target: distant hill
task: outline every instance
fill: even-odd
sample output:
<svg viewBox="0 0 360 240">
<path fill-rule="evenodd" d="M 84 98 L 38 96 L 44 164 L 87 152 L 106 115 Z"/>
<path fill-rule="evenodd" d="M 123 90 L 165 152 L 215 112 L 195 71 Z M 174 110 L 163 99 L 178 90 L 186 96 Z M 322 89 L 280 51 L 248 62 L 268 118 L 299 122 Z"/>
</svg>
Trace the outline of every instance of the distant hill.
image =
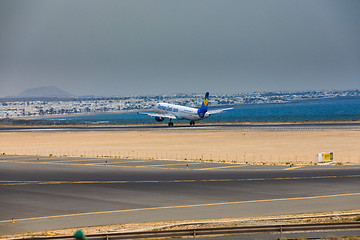
<svg viewBox="0 0 360 240">
<path fill-rule="evenodd" d="M 75 96 L 54 86 L 45 86 L 47 87 L 34 88 L 28 89 L 24 91 L 17 96 L 21 97 L 55 97 L 62 98 L 71 97 Z"/>
</svg>

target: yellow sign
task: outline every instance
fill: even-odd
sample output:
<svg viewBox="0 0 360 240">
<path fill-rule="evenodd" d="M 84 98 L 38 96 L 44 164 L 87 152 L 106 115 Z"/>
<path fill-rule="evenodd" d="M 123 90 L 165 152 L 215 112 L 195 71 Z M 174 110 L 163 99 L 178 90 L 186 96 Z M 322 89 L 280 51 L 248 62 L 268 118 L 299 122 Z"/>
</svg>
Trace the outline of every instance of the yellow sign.
<svg viewBox="0 0 360 240">
<path fill-rule="evenodd" d="M 332 161 L 333 159 L 333 153 L 331 152 L 329 153 L 324 153 L 324 159 L 325 163 L 327 161 Z"/>
</svg>

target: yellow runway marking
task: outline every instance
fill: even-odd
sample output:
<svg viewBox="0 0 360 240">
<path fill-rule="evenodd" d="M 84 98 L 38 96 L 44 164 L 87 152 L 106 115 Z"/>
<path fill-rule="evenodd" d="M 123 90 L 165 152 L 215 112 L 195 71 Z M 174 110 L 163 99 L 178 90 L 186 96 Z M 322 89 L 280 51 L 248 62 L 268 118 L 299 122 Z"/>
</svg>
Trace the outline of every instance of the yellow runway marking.
<svg viewBox="0 0 360 240">
<path fill-rule="evenodd" d="M 30 158 L 28 159 L 32 159 L 35 158 L 33 159 L 37 158 L 35 159 L 39 158 L 39 160 L 55 160 L 58 158 L 54 157 L 43 157 L 39 156 L 41 157 L 36 157 Z"/>
<path fill-rule="evenodd" d="M 97 163 L 92 163 L 84 164 L 82 165 L 91 166 L 100 166 L 98 165 L 102 166 L 100 165 L 104 166 L 109 165 L 109 163 L 101 162 Z"/>
<path fill-rule="evenodd" d="M 153 165 L 137 166 L 133 166 L 115 165 L 111 163 L 112 162 L 106 164 L 105 162 L 100 162 L 102 163 L 92 163 L 82 164 L 80 165 L 91 166 L 100 166 L 115 167 L 122 168 L 126 167 L 131 168 L 149 168 L 164 169 L 168 169 L 172 170 L 177 169 L 179 168 L 171 168 L 157 167 L 160 166 L 169 166 L 167 165 Z M 173 164 L 176 165 L 178 164 Z M 169 165 L 171 165 L 170 163 Z"/>
<path fill-rule="evenodd" d="M 295 167 L 291 167 L 283 169 L 284 170 L 291 170 L 301 168 L 305 166 L 297 166 Z"/>
<path fill-rule="evenodd" d="M 11 181 L 6 180 L 4 181 L 0 181 L 0 185 L 49 185 L 54 184 L 52 185 L 65 184 L 113 184 L 136 183 L 179 183 L 202 182 L 231 182 L 252 181 L 256 181 L 279 180 L 293 180 L 316 179 L 320 179 L 343 178 L 356 178 L 360 177 L 360 175 L 348 175 L 344 176 L 326 176 L 304 177 L 294 177 L 272 178 L 264 178 L 242 179 L 191 179 L 185 180 L 187 179 L 179 180 L 150 180 L 128 181 L 124 180 L 106 181 L 52 181 L 15 181 L 17 180 Z"/>
<path fill-rule="evenodd" d="M 196 170 L 200 170 L 202 171 L 206 170 L 221 169 L 230 168 L 241 167 L 245 167 L 249 165 L 233 165 L 231 166 L 218 167 L 204 168 L 200 169 L 196 169 Z"/>
<path fill-rule="evenodd" d="M 136 163 L 154 161 L 156 160 L 142 160 L 140 161 L 136 160 L 132 161 L 132 160 L 128 161 L 114 160 L 115 159 L 108 160 L 107 164 L 104 162 L 107 160 L 99 159 L 73 160 L 59 161 L 53 160 L 55 161 L 42 161 L 45 159 L 41 159 L 38 163 L 36 159 L 30 159 L 25 161 L 21 160 L 20 161 L 8 160 L 0 160 L 0 163 L 5 162 L 15 163 L 38 164 L 60 164 L 76 166 L 83 166 L 106 167 L 130 168 L 153 168 L 167 170 L 177 170 L 180 168 L 172 168 L 160 167 L 163 166 L 180 165 L 184 165 L 188 164 L 189 166 L 195 164 L 201 164 L 201 162 L 195 162 L 181 161 L 184 163 L 174 164 L 152 165 L 144 165 L 136 166 L 122 165 L 122 163 Z M 221 167 L 197 168 L 199 169 L 189 168 L 186 170 L 193 171 L 202 171 L 218 169 L 235 168 L 245 167 L 251 165 L 239 164 L 234 165 L 229 165 Z M 76 161 L 103 161 L 96 163 L 72 163 Z M 285 170 L 291 170 L 301 168 L 306 166 L 299 166 L 295 167 L 282 169 Z M 263 171 L 270 171 L 277 170 L 279 169 L 263 169 Z M 360 168 L 360 167 L 352 167 L 352 169 L 356 169 Z M 324 168 L 320 170 L 325 170 L 329 168 Z M 333 169 L 340 169 L 338 168 L 330 168 Z M 161 159 L 157 161 L 162 161 Z M 342 169 L 344 168 L 339 168 Z"/>
<path fill-rule="evenodd" d="M 34 161 L 15 161 L 17 162 L 11 161 L 7 161 L 5 162 L 20 163 L 39 164 L 59 164 L 75 166 L 91 166 L 112 167 L 120 167 L 118 168 L 125 167 L 133 168 L 140 167 L 144 167 L 146 166 L 130 166 L 116 165 L 112 165 L 110 161 L 110 163 L 108 162 L 107 166 L 106 165 L 105 161 L 98 163 L 71 163 L 63 162 L 65 163 L 59 162 L 47 161 L 43 161 L 37 162 L 36 160 Z M 176 168 L 163 168 L 157 167 L 160 169 L 178 169 Z M 151 168 L 151 164 L 145 167 L 148 167 Z"/>
<path fill-rule="evenodd" d="M 152 161 L 153 160 L 148 160 L 136 161 L 138 160 L 130 161 L 123 161 L 120 159 L 101 159 L 97 158 L 99 159 L 88 159 L 70 160 L 59 160 L 47 161 L 42 161 L 44 163 L 66 163 L 79 162 L 83 162 L 90 161 L 88 162 L 95 161 L 99 161 L 103 162 L 107 161 L 113 163 L 140 163 Z M 41 159 L 39 160 L 41 161 Z"/>
<path fill-rule="evenodd" d="M 359 196 L 360 193 L 344 193 L 346 194 L 323 195 L 317 196 L 301 197 L 287 198 L 269 199 L 253 200 L 249 200 L 233 202 L 207 203 L 202 204 L 184 205 L 173 206 L 153 207 L 146 208 L 130 209 L 103 211 L 79 213 L 59 215 L 48 216 L 36 217 L 29 218 L 15 219 L 16 222 L 25 221 L 37 220 L 53 218 L 59 218 L 70 217 L 90 215 L 109 214 L 118 213 L 131 212 L 144 211 L 157 210 L 168 209 L 191 208 L 198 207 L 221 206 L 227 205 L 246 204 L 251 203 L 274 202 L 284 201 L 305 200 L 313 199 L 330 198 L 338 197 L 355 196 Z M 0 223 L 11 223 L 13 220 L 2 220 Z"/>
<path fill-rule="evenodd" d="M 82 162 L 91 161 L 89 162 L 94 161 L 101 161 L 103 160 L 97 159 L 88 159 L 74 160 L 76 159 L 72 160 L 57 160 L 55 159 L 51 161 L 42 161 L 40 158 L 40 162 L 45 163 L 66 163 L 70 162 L 68 163 L 77 162 Z M 51 159 L 46 159 L 49 160 Z"/>
<path fill-rule="evenodd" d="M 89 163 L 87 164 L 67 164 L 69 165 L 73 165 L 90 166 L 101 166 L 123 168 L 151 168 L 162 169 L 173 170 L 177 170 L 180 168 L 171 168 L 159 167 L 152 165 L 138 166 L 134 165 L 136 166 L 117 165 L 116 165 L 109 163 L 107 165 L 104 163 Z M 164 166 L 166 166 L 165 164 Z"/>
<path fill-rule="evenodd" d="M 100 161 L 102 162 L 86 163 L 75 163 L 73 162 L 87 161 L 91 162 L 92 160 L 88 159 L 86 160 L 80 160 L 52 161 L 41 161 L 41 159 L 38 163 L 36 160 L 32 161 L 17 161 L 15 162 L 10 160 L 6 160 L 0 161 L 1 162 L 25 163 L 48 164 L 62 164 L 66 165 L 83 166 L 98 166 L 119 167 L 140 168 L 151 168 L 164 169 L 168 169 L 173 170 L 179 168 L 161 168 L 161 166 L 169 166 L 180 165 L 186 166 L 186 164 L 182 162 L 182 163 L 171 164 L 151 165 L 141 165 L 127 166 L 121 165 L 119 164 L 126 163 L 133 163 L 148 162 L 153 161 L 155 160 L 133 161 L 123 161 L 95 159 L 92 161 Z M 199 163 L 193 162 L 189 162 L 188 165 L 201 164 Z M 193 169 L 191 170 L 195 170 L 197 169 Z M 107 165 L 106 163 L 107 160 Z M 114 165 L 117 164 L 119 165 Z"/>
<path fill-rule="evenodd" d="M 149 167 L 155 167 L 170 166 L 178 166 L 178 165 L 182 166 L 186 166 L 186 164 L 184 163 L 177 163 L 175 164 L 170 164 L 154 165 L 150 165 L 136 166 L 137 167 L 146 167 L 144 168 Z M 189 165 L 194 165 L 199 164 L 201 163 L 197 163 L 193 162 L 195 163 L 186 163 Z"/>
</svg>

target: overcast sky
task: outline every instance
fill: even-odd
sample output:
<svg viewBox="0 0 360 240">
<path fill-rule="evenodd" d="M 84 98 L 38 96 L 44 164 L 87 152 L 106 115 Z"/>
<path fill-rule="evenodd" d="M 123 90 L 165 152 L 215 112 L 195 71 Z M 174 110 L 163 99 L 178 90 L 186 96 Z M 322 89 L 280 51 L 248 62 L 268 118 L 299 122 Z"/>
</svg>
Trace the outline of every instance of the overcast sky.
<svg viewBox="0 0 360 240">
<path fill-rule="evenodd" d="M 17 95 L 25 89 L 52 85 L 76 95 L 116 95 L 120 96 L 169 93 L 201 93 L 207 91 L 221 93 L 280 90 L 347 89 L 360 88 L 360 0 L 217 0 L 122 0 L 111 1 L 85 0 L 31 0 L 0 0 L 0 96 Z"/>
</svg>

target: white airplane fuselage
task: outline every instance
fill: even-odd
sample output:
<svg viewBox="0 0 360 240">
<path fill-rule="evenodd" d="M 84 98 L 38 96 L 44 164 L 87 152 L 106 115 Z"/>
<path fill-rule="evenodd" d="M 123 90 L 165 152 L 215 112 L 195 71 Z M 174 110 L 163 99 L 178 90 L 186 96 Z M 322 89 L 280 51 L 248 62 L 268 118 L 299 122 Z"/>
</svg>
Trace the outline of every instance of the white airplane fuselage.
<svg viewBox="0 0 360 240">
<path fill-rule="evenodd" d="M 165 114 L 167 113 L 175 115 L 177 119 L 184 119 L 192 121 L 196 121 L 204 119 L 210 116 L 208 112 L 207 112 L 201 117 L 198 113 L 198 109 L 190 107 L 182 106 L 173 104 L 165 103 L 159 103 L 155 106 L 155 110 L 157 113 L 161 113 Z"/>
<path fill-rule="evenodd" d="M 209 92 L 206 92 L 201 105 L 198 109 L 190 107 L 183 106 L 167 103 L 160 103 L 156 104 L 152 110 L 148 112 L 138 112 L 138 114 L 144 114 L 149 116 L 154 117 L 157 122 L 161 122 L 165 120 L 165 118 L 169 119 L 168 126 L 172 128 L 175 124 L 171 121 L 176 119 L 181 120 L 190 120 L 190 126 L 195 125 L 195 121 L 203 120 L 203 119 L 207 118 L 212 115 L 221 113 L 228 110 L 233 109 L 233 108 L 220 109 L 210 110 L 208 112 L 209 96 Z"/>
</svg>

